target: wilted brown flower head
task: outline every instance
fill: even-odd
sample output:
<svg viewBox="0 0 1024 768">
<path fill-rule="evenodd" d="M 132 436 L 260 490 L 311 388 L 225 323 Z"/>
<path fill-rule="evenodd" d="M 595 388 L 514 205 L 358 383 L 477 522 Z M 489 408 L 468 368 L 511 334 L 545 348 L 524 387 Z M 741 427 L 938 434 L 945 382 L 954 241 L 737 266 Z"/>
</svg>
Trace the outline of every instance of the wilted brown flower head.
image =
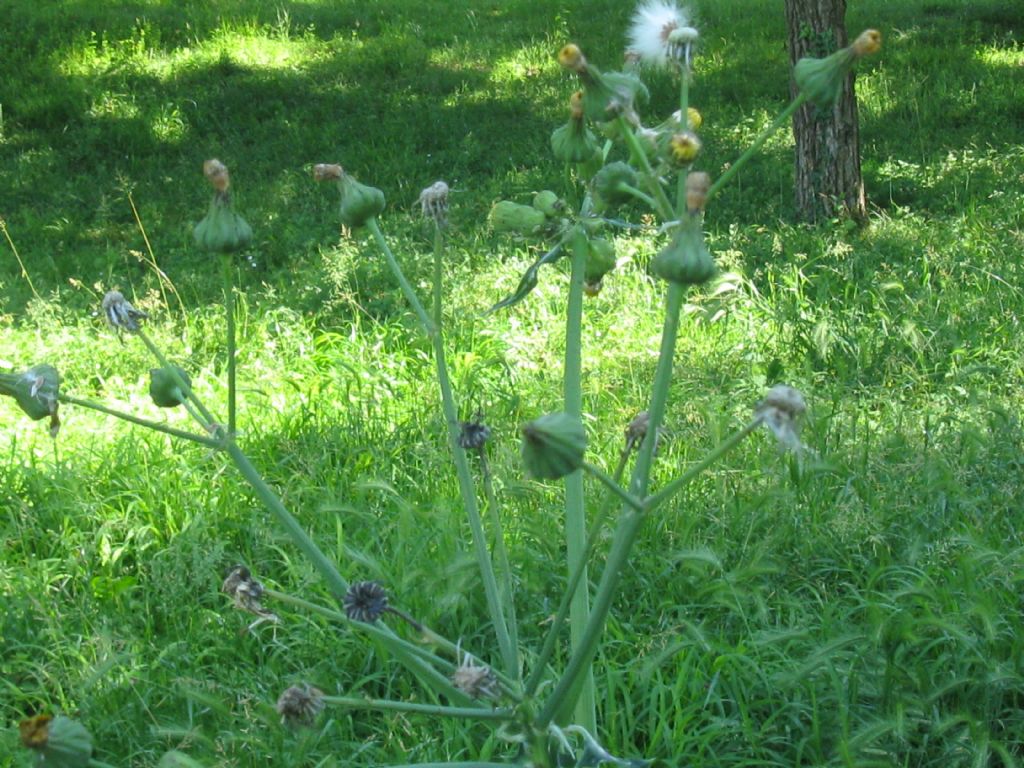
<svg viewBox="0 0 1024 768">
<path fill-rule="evenodd" d="M 324 708 L 323 691 L 306 683 L 302 683 L 288 687 L 280 696 L 276 705 L 277 712 L 281 717 L 282 724 L 293 726 L 311 725 L 317 716 Z"/>
<path fill-rule="evenodd" d="M 125 330 L 132 333 L 138 332 L 140 328 L 139 320 L 149 317 L 146 313 L 136 309 L 127 301 L 120 291 L 109 291 L 103 297 L 101 306 L 108 323 L 113 327 L 119 330 Z"/>
<path fill-rule="evenodd" d="M 217 192 L 224 192 L 228 189 L 230 182 L 228 170 L 226 166 L 220 161 L 216 159 L 211 159 L 204 162 L 203 167 L 204 175 Z"/>
<path fill-rule="evenodd" d="M 784 448 L 800 452 L 802 446 L 799 435 L 801 420 L 807 409 L 806 401 L 801 393 L 795 388 L 781 384 L 773 387 L 755 409 L 754 416 L 769 428 Z"/>
<path fill-rule="evenodd" d="M 363 581 L 351 584 L 343 599 L 343 607 L 347 617 L 351 620 L 366 623 L 371 623 L 377 620 L 388 608 L 388 594 L 382 585 L 374 581 Z"/>
<path fill-rule="evenodd" d="M 344 171 L 341 165 L 335 164 L 316 164 L 313 168 L 313 176 L 316 181 L 337 180 L 341 179 L 344 175 Z"/>
<path fill-rule="evenodd" d="M 454 686 L 474 699 L 496 699 L 499 692 L 498 681 L 492 669 L 486 666 L 476 666 L 470 656 L 466 653 L 460 666 L 452 673 L 451 680 Z"/>
<path fill-rule="evenodd" d="M 427 218 L 432 218 L 441 228 L 447 224 L 448 201 L 449 187 L 445 182 L 439 180 L 423 190 L 418 199 L 421 206 L 422 215 Z"/>
</svg>

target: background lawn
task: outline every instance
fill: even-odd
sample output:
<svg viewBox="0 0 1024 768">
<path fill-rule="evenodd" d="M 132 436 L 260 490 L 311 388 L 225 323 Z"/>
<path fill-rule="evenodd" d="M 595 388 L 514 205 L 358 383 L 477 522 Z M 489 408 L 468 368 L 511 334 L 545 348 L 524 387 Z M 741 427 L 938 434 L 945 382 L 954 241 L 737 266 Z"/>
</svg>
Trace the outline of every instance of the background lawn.
<svg viewBox="0 0 1024 768">
<path fill-rule="evenodd" d="M 183 426 L 185 414 L 157 412 L 146 393 L 151 358 L 135 339 L 118 340 L 99 316 L 99 297 L 115 287 L 152 314 L 150 335 L 189 371 L 207 403 L 225 401 L 220 265 L 193 247 L 191 229 L 209 202 L 201 162 L 215 155 L 231 168 L 237 206 L 256 231 L 254 247 L 238 260 L 242 445 L 349 580 L 380 579 L 403 608 L 485 656 L 495 650 L 439 412 L 430 349 L 369 239 L 339 235 L 336 191 L 311 182 L 312 164 L 336 161 L 389 196 L 383 227 L 415 283 L 430 279 L 430 234 L 418 218 L 418 192 L 439 177 L 453 186 L 446 314 L 451 367 L 468 418 L 479 409 L 495 435 L 489 447 L 516 571 L 521 628 L 528 664 L 565 584 L 559 486 L 524 479 L 518 456 L 518 424 L 559 406 L 566 272 L 550 267 L 527 301 L 489 317 L 482 312 L 509 293 L 543 246 L 492 235 L 484 221 L 492 202 L 563 184 L 548 144 L 574 86 L 553 55 L 572 39 L 601 67 L 618 67 L 632 4 L 608 0 L 391 0 L 348 2 L 7 0 L 0 35 L 0 372 L 46 362 L 60 368 L 66 391 Z M 1024 763 L 1024 467 L 1022 463 L 1024 182 L 1024 11 L 1006 0 L 852 1 L 847 28 L 879 27 L 886 43 L 857 78 L 870 226 L 791 225 L 792 140 L 779 135 L 708 210 L 707 231 L 723 277 L 689 298 L 655 483 L 667 481 L 745 420 L 768 386 L 780 380 L 802 389 L 810 403 L 803 469 L 757 434 L 646 525 L 596 667 L 603 741 L 612 752 L 695 766 L 1009 766 Z M 376 645 L 317 618 L 282 610 L 283 623 L 245 632 L 247 621 L 218 590 L 226 569 L 244 561 L 268 584 L 319 602 L 325 588 L 223 457 L 69 406 L 56 443 L 5 398 L 0 414 L 0 767 L 28 765 L 14 727 L 28 713 L 59 710 L 79 716 L 94 734 L 99 759 L 116 766 L 149 766 L 174 747 L 211 766 L 338 766 L 499 758 L 511 752 L 489 727 L 442 724 L 413 715 L 328 711 L 310 731 L 282 729 L 272 704 L 287 685 L 304 679 L 329 692 L 422 699 L 422 689 Z M 584 403 L 593 462 L 614 466 L 627 422 L 644 407 L 655 360 L 664 289 L 645 269 L 661 238 L 651 228 L 619 237 L 620 266 L 586 307 Z M 788 101 L 782 4 L 768 0 L 699 2 L 703 44 L 691 101 L 704 114 L 702 167 L 715 176 Z M 657 123 L 674 108 L 675 83 L 655 73 L 647 122 Z"/>
</svg>

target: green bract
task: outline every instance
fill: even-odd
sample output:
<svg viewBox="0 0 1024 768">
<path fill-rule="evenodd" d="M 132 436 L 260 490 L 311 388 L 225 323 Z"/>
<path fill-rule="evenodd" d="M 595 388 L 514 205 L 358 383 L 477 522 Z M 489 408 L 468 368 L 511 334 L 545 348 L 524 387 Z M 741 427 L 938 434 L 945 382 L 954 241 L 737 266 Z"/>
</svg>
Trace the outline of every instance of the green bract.
<svg viewBox="0 0 1024 768">
<path fill-rule="evenodd" d="M 598 171 L 593 180 L 593 189 L 596 209 L 600 210 L 609 205 L 617 205 L 628 201 L 633 198 L 627 188 L 635 188 L 638 183 L 638 177 L 636 171 L 625 162 L 617 161 L 606 165 Z"/>
<path fill-rule="evenodd" d="M 213 195 L 207 214 L 196 226 L 193 233 L 196 244 L 201 248 L 208 251 L 226 253 L 237 251 L 248 246 L 252 239 L 253 233 L 250 225 L 234 210 L 229 191 L 219 190 Z"/>
<path fill-rule="evenodd" d="M 557 194 L 550 190 L 542 190 L 534 195 L 532 203 L 532 207 L 542 212 L 548 218 L 554 218 L 559 216 L 564 212 L 565 206 L 564 201 L 560 200 Z"/>
<path fill-rule="evenodd" d="M 171 366 L 177 374 L 177 378 L 169 368 L 150 369 L 151 380 L 149 390 L 150 396 L 156 406 L 164 408 L 176 407 L 186 401 L 187 395 L 182 390 L 178 382 L 178 377 L 183 381 L 186 387 L 190 387 L 191 381 L 187 373 L 178 366 Z"/>
<path fill-rule="evenodd" d="M 714 260 L 705 244 L 699 216 L 691 216 L 682 224 L 669 244 L 659 252 L 651 262 L 651 271 L 656 275 L 668 281 L 684 285 L 701 284 L 713 277 L 716 271 Z"/>
<path fill-rule="evenodd" d="M 531 206 L 503 200 L 495 204 L 490 211 L 488 218 L 491 228 L 497 232 L 510 232 L 520 234 L 535 234 L 544 227 L 547 218 L 543 212 Z"/>
<path fill-rule="evenodd" d="M 357 228 L 362 226 L 370 219 L 376 217 L 384 210 L 386 203 L 384 193 L 379 189 L 359 183 L 349 175 L 344 174 L 339 181 L 339 187 L 341 194 L 340 217 L 343 224 L 351 228 Z"/>
<path fill-rule="evenodd" d="M 39 744 L 31 747 L 37 751 L 36 765 L 42 768 L 84 768 L 89 764 L 92 753 L 92 739 L 87 729 L 79 723 L 64 716 L 56 716 L 46 726 L 47 732 L 44 740 Z"/>
<path fill-rule="evenodd" d="M 581 75 L 584 85 L 584 92 L 582 104 L 585 115 L 590 119 L 598 122 L 610 120 L 623 115 L 630 115 L 634 110 L 634 104 L 638 101 L 646 101 L 649 96 L 648 90 L 636 75 L 618 72 L 601 73 L 591 66 L 585 75 Z"/>
<path fill-rule="evenodd" d="M 5 374 L 0 377 L 0 393 L 14 398 L 18 405 L 32 421 L 38 421 L 56 413 L 57 407 L 57 398 L 60 388 L 60 374 L 51 366 L 35 366 L 22 374 Z"/>
<path fill-rule="evenodd" d="M 566 124 L 555 129 L 551 136 L 551 147 L 556 158 L 564 162 L 573 163 L 582 163 L 591 159 L 600 150 L 595 135 L 585 124 L 581 118 L 571 117 Z"/>
<path fill-rule="evenodd" d="M 588 249 L 584 277 L 586 284 L 598 284 L 606 274 L 616 267 L 616 259 L 615 248 L 612 242 L 603 238 L 591 238 L 588 242 Z"/>
<path fill-rule="evenodd" d="M 839 98 L 843 82 L 855 59 L 853 52 L 848 48 L 844 48 L 825 58 L 801 58 L 794 67 L 794 79 L 798 87 L 814 104 L 823 109 L 831 108 Z"/>
<path fill-rule="evenodd" d="M 537 479 L 557 479 L 579 469 L 583 463 L 587 440 L 584 427 L 580 419 L 564 412 L 554 412 L 540 417 L 524 425 L 522 429 L 523 439 L 521 449 L 523 459 L 529 473 Z"/>
</svg>

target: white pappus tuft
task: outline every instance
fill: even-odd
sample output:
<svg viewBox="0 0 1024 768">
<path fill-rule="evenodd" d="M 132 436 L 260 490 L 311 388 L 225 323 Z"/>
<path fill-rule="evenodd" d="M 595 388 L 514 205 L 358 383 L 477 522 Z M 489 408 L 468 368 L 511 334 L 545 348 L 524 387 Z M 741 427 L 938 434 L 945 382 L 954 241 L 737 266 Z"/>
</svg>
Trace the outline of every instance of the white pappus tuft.
<svg viewBox="0 0 1024 768">
<path fill-rule="evenodd" d="M 642 63 L 662 68 L 676 62 L 690 66 L 692 45 L 698 37 L 698 31 L 692 26 L 689 12 L 669 0 L 644 0 L 637 8 L 632 18 L 628 38 L 628 53 L 637 56 Z"/>
</svg>

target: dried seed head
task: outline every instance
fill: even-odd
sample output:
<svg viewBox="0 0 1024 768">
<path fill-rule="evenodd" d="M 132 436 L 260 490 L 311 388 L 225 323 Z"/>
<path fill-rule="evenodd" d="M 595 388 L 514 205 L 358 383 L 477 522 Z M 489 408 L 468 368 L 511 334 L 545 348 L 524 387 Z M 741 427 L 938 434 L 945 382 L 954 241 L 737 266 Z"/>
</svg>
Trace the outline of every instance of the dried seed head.
<svg viewBox="0 0 1024 768">
<path fill-rule="evenodd" d="M 316 181 L 335 180 L 341 179 L 344 174 L 343 166 L 336 164 L 316 164 L 313 168 L 313 176 Z"/>
<path fill-rule="evenodd" d="M 783 384 L 778 384 L 773 387 L 755 409 L 754 416 L 769 428 L 784 448 L 800 452 L 802 447 L 799 435 L 801 420 L 807 409 L 806 402 L 802 394 L 794 388 Z"/>
<path fill-rule="evenodd" d="M 483 447 L 491 435 L 491 431 L 489 427 L 482 423 L 480 414 L 479 414 L 471 421 L 464 421 L 460 423 L 461 430 L 458 440 L 460 446 L 465 449 L 470 450 L 477 450 Z"/>
<path fill-rule="evenodd" d="M 204 175 L 217 192 L 225 192 L 230 184 L 228 169 L 222 162 L 216 159 L 211 159 L 204 162 L 203 169 Z"/>
<path fill-rule="evenodd" d="M 280 696 L 276 705 L 277 712 L 281 717 L 282 724 L 293 726 L 311 725 L 319 713 L 324 709 L 323 692 L 319 689 L 306 683 L 302 683 L 288 687 Z"/>
<path fill-rule="evenodd" d="M 343 599 L 343 607 L 347 617 L 351 620 L 366 623 L 375 622 L 388 608 L 388 594 L 382 585 L 374 581 L 363 581 L 351 584 Z"/>
<path fill-rule="evenodd" d="M 108 291 L 102 299 L 102 309 L 109 324 L 118 330 L 122 329 L 132 333 L 138 332 L 140 328 L 139 320 L 149 317 L 146 313 L 134 308 L 119 291 Z"/>
<path fill-rule="evenodd" d="M 498 681 L 492 669 L 486 666 L 476 666 L 468 654 L 463 657 L 461 665 L 452 673 L 451 680 L 454 686 L 474 699 L 497 699 L 499 692 Z"/>
<path fill-rule="evenodd" d="M 443 181 L 439 180 L 423 190 L 420 195 L 418 201 L 421 206 L 422 216 L 433 219 L 439 227 L 443 227 L 447 224 L 448 202 L 449 186 Z"/>
<path fill-rule="evenodd" d="M 265 590 L 261 582 L 254 578 L 248 568 L 242 565 L 238 565 L 231 570 L 223 581 L 221 589 L 231 597 L 236 607 L 264 618 L 277 618 L 275 614 L 263 608 L 261 601 Z"/>
<path fill-rule="evenodd" d="M 642 442 L 647 432 L 650 420 L 649 413 L 645 410 L 637 414 L 627 427 L 625 431 L 627 449 Z"/>
</svg>

